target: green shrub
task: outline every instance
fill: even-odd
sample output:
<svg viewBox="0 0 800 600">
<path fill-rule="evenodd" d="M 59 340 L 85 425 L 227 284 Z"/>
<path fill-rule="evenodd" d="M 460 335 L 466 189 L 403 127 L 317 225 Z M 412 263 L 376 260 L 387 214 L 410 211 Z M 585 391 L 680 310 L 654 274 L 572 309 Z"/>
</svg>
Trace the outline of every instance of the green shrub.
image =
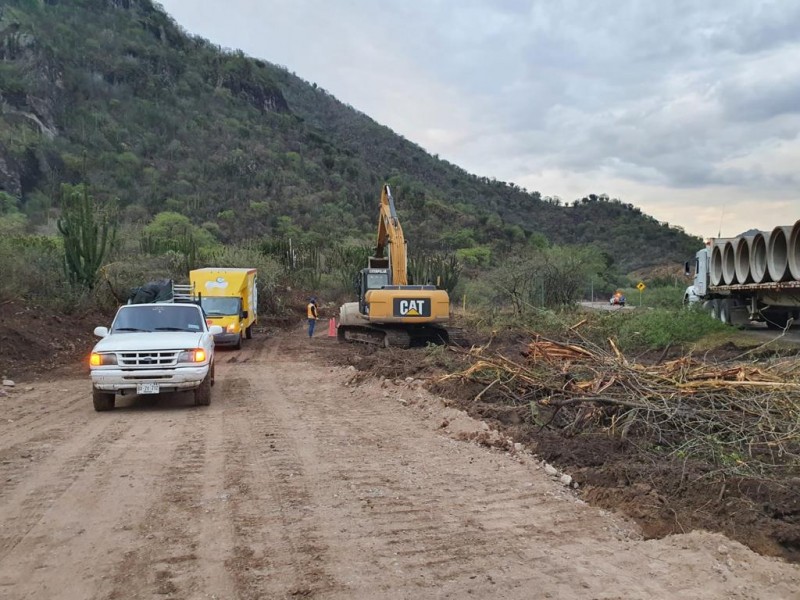
<svg viewBox="0 0 800 600">
<path fill-rule="evenodd" d="M 670 286 L 649 286 L 641 293 L 635 288 L 625 288 L 623 291 L 626 297 L 627 303 L 632 306 L 640 306 L 656 308 L 672 308 L 677 309 L 682 306 L 684 294 L 687 286 Z"/>
<path fill-rule="evenodd" d="M 729 326 L 714 320 L 704 311 L 700 309 L 665 309 L 658 308 L 638 310 L 633 312 L 630 317 L 622 320 L 619 329 L 618 337 L 621 347 L 625 349 L 644 348 L 656 349 L 665 347 L 669 344 L 678 344 L 696 341 L 707 335 L 718 332 L 729 331 Z"/>
</svg>

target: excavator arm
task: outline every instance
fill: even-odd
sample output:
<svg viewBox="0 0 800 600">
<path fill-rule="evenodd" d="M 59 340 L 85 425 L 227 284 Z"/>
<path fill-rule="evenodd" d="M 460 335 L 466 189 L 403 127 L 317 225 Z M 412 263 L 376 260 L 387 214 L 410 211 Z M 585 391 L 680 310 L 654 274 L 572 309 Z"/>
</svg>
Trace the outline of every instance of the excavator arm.
<svg viewBox="0 0 800 600">
<path fill-rule="evenodd" d="M 391 274 L 390 285 L 407 285 L 407 248 L 402 228 L 399 222 L 389 184 L 384 184 L 381 195 L 379 215 L 377 244 L 375 256 L 370 259 L 370 267 L 388 266 Z"/>
</svg>

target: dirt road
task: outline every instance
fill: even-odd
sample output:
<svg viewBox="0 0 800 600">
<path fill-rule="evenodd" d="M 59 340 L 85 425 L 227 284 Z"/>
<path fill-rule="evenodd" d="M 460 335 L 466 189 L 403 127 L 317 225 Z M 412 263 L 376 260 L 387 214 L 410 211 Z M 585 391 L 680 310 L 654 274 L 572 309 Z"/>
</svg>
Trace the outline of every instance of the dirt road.
<svg viewBox="0 0 800 600">
<path fill-rule="evenodd" d="M 121 401 L 113 412 L 99 414 L 92 411 L 87 376 L 77 375 L 23 383 L 0 403 L 0 599 L 164 598 L 626 598 L 800 598 L 800 567 L 763 557 L 722 536 L 698 532 L 643 542 L 634 525 L 578 501 L 571 491 L 544 473 L 535 459 L 452 439 L 467 430 L 482 430 L 482 425 L 447 407 L 416 385 L 349 384 L 352 372 L 322 363 L 328 337 L 306 340 L 299 334 L 255 339 L 239 353 L 220 353 L 211 407 L 193 408 L 189 396 Z"/>
</svg>

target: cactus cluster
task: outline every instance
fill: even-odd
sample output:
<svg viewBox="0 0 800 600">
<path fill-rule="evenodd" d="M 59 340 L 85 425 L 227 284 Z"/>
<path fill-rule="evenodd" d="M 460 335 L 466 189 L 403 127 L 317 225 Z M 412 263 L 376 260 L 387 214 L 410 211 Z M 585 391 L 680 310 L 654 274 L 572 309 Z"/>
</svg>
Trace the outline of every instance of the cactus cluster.
<svg viewBox="0 0 800 600">
<path fill-rule="evenodd" d="M 454 255 L 428 255 L 409 259 L 408 272 L 410 284 L 433 284 L 451 294 L 458 283 L 462 268 Z"/>
<path fill-rule="evenodd" d="M 117 228 L 116 221 L 112 221 L 108 214 L 97 209 L 93 198 L 89 193 L 86 185 L 72 186 L 64 185 L 61 194 L 61 215 L 56 224 L 63 239 L 64 247 L 65 270 L 69 281 L 88 289 L 92 289 L 97 281 L 99 270 L 108 251 L 115 241 Z"/>
<path fill-rule="evenodd" d="M 285 274 L 291 274 L 310 288 L 318 288 L 321 283 L 325 262 L 323 254 L 318 245 L 310 244 L 295 244 L 290 238 L 266 240 L 262 243 L 260 248 L 263 254 L 275 258 L 281 266 Z"/>
<path fill-rule="evenodd" d="M 141 251 L 145 254 L 152 255 L 158 255 L 173 252 L 178 255 L 185 271 L 190 271 L 198 267 L 199 263 L 198 256 L 198 244 L 196 239 L 191 231 L 188 231 L 171 239 L 167 240 L 146 232 L 141 235 L 139 242 Z"/>
</svg>

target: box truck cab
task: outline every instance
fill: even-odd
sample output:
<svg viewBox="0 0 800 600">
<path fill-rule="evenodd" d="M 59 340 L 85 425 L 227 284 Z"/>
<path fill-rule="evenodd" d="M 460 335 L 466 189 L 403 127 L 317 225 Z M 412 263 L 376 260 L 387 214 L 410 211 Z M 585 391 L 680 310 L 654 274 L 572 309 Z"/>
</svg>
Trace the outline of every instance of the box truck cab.
<svg viewBox="0 0 800 600">
<path fill-rule="evenodd" d="M 256 289 L 257 271 L 253 268 L 211 268 L 198 269 L 190 271 L 190 282 L 195 294 L 199 297 L 209 325 L 220 325 L 223 329 L 223 333 L 214 336 L 216 345 L 230 345 L 241 349 L 242 338 L 252 338 L 252 330 L 257 321 L 257 293 Z"/>
</svg>

